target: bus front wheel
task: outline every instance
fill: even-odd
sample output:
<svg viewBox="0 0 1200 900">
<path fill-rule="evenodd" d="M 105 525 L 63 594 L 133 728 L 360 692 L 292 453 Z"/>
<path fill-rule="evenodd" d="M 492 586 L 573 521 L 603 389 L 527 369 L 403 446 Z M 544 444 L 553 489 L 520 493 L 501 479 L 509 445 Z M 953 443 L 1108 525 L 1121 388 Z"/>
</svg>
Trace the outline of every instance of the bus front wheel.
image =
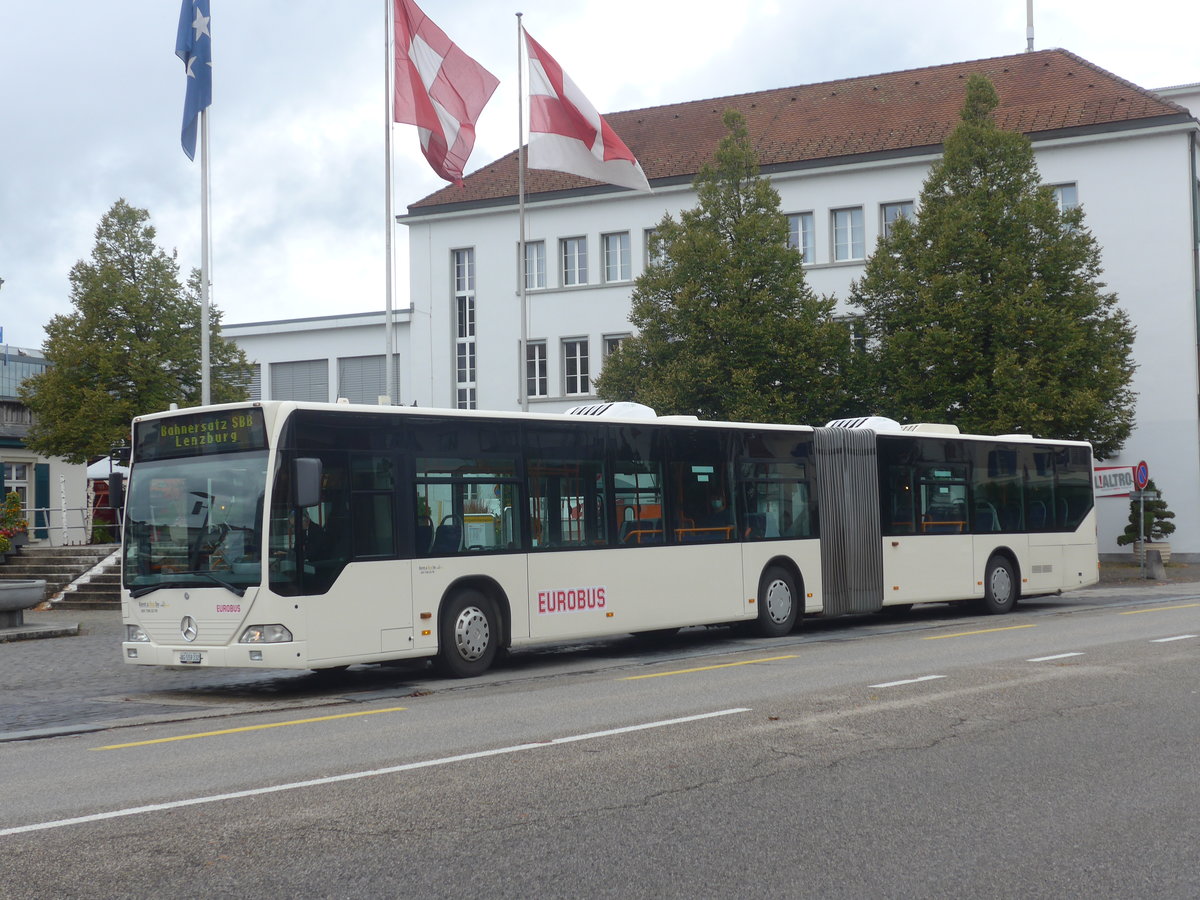
<svg viewBox="0 0 1200 900">
<path fill-rule="evenodd" d="M 440 674 L 460 678 L 477 676 L 486 672 L 496 658 L 500 636 L 499 622 L 494 602 L 480 591 L 470 589 L 461 591 L 450 600 L 443 612 L 439 628 L 439 651 L 434 663 Z"/>
<path fill-rule="evenodd" d="M 799 597 L 793 577 L 783 568 L 773 566 L 766 569 L 760 579 L 757 602 L 757 616 L 756 629 L 759 635 L 766 637 L 779 637 L 790 633 L 796 623 L 799 613 Z"/>
<path fill-rule="evenodd" d="M 984 595 L 978 609 L 985 614 L 1005 614 L 1011 612 L 1016 604 L 1019 588 L 1013 566 L 1007 558 L 999 555 L 994 555 L 989 558 L 986 567 L 984 581 Z"/>
</svg>

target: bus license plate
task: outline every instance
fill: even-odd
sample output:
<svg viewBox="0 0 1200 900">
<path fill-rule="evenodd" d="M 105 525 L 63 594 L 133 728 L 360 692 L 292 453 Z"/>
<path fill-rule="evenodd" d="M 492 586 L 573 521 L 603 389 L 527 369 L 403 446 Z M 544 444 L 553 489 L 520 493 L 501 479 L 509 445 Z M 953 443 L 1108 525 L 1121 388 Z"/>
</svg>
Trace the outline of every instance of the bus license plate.
<svg viewBox="0 0 1200 900">
<path fill-rule="evenodd" d="M 202 652 L 198 651 L 179 651 L 179 662 L 182 664 L 198 664 L 202 663 Z"/>
</svg>

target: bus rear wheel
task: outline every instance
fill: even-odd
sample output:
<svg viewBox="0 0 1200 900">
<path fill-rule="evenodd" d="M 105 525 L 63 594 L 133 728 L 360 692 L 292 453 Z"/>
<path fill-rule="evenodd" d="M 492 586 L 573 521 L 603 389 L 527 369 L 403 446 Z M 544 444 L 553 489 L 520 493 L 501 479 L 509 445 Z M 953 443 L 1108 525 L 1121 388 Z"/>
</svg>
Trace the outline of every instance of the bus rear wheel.
<svg viewBox="0 0 1200 900">
<path fill-rule="evenodd" d="M 478 676 L 486 672 L 496 658 L 500 636 L 499 620 L 494 602 L 480 591 L 470 589 L 459 592 L 449 601 L 442 614 L 439 627 L 439 650 L 435 662 L 436 669 L 443 675 L 459 678 Z"/>
<path fill-rule="evenodd" d="M 1016 604 L 1019 588 L 1012 564 L 1008 559 L 1000 555 L 992 555 L 986 565 L 984 580 L 984 595 L 978 606 L 979 611 L 985 614 L 1005 614 L 1011 612 Z"/>
<path fill-rule="evenodd" d="M 799 613 L 799 597 L 794 580 L 790 573 L 780 567 L 772 566 L 765 569 L 760 579 L 757 602 L 757 615 L 756 630 L 759 635 L 766 637 L 779 637 L 790 633 L 796 624 Z"/>
</svg>

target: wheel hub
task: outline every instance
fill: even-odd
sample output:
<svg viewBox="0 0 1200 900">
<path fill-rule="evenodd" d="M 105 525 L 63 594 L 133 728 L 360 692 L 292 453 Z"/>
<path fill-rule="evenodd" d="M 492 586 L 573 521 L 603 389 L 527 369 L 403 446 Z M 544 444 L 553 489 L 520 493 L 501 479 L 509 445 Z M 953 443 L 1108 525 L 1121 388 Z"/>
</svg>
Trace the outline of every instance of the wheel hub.
<svg viewBox="0 0 1200 900">
<path fill-rule="evenodd" d="M 467 661 L 476 661 L 484 655 L 490 643 L 490 630 L 487 617 L 478 607 L 471 606 L 464 609 L 456 619 L 454 630 L 455 643 L 460 656 Z"/>
<path fill-rule="evenodd" d="M 1007 570 L 1003 567 L 998 567 L 992 570 L 990 581 L 990 585 L 993 598 L 999 603 L 1003 604 L 1007 602 L 1011 595 L 1012 588 L 1012 584 L 1010 576 Z"/>
<path fill-rule="evenodd" d="M 788 620 L 792 610 L 793 598 L 787 583 L 780 579 L 770 582 L 765 593 L 765 598 L 767 614 L 774 623 L 781 624 Z"/>
</svg>

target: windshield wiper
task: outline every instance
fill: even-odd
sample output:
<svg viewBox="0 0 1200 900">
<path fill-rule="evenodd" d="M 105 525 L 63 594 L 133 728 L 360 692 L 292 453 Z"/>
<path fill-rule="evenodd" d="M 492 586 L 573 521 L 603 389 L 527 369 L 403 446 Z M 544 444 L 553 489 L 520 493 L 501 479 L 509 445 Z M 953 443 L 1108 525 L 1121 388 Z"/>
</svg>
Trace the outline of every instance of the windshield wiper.
<svg viewBox="0 0 1200 900">
<path fill-rule="evenodd" d="M 186 571 L 172 573 L 173 576 L 194 576 L 207 577 L 220 586 L 240 597 L 244 596 L 246 588 L 227 582 L 208 571 Z M 141 587 L 130 591 L 130 598 L 137 598 L 159 589 L 169 587 L 176 587 L 180 586 L 172 580 Z"/>
</svg>

